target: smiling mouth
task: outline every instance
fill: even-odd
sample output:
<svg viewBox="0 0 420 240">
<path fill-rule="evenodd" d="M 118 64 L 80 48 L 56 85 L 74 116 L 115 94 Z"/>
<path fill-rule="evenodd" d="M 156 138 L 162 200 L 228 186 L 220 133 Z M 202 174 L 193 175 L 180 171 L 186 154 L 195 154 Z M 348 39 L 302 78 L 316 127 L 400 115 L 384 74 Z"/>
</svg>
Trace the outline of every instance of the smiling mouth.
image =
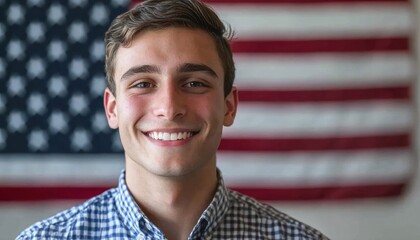
<svg viewBox="0 0 420 240">
<path fill-rule="evenodd" d="M 148 132 L 147 135 L 153 139 L 163 141 L 169 141 L 184 140 L 189 138 L 195 135 L 195 133 L 193 132 L 170 132 L 172 133 L 166 132 Z"/>
</svg>

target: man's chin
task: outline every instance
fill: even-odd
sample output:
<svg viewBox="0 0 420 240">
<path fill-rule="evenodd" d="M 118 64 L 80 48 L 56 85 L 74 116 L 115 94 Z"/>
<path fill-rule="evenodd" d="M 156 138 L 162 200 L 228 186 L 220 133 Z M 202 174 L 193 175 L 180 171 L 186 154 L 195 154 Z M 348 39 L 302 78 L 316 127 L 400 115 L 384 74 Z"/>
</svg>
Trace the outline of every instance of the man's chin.
<svg viewBox="0 0 420 240">
<path fill-rule="evenodd" d="M 153 170 L 151 170 L 152 173 L 158 176 L 166 178 L 179 178 L 186 177 L 193 174 L 195 171 L 197 169 L 192 166 L 179 164 L 179 165 L 174 166 L 173 163 L 173 159 L 172 161 L 172 167 L 168 162 L 166 165 L 164 161 L 163 164 L 159 166 L 155 166 Z"/>
</svg>

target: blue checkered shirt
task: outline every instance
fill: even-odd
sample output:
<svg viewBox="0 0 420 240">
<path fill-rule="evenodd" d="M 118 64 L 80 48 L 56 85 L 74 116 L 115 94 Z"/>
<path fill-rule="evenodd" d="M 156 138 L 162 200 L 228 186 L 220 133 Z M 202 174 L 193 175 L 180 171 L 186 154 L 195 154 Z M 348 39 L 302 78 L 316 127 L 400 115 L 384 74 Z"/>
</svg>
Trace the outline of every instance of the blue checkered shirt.
<svg viewBox="0 0 420 240">
<path fill-rule="evenodd" d="M 111 189 L 87 201 L 83 204 L 64 211 L 50 218 L 37 223 L 24 231 L 16 238 L 20 240 L 27 239 L 105 239 L 165 239 L 163 233 L 147 219 L 134 200 L 127 187 L 125 180 L 125 172 L 123 171 L 117 188 Z M 298 221 L 268 205 L 259 202 L 246 196 L 230 190 L 224 186 L 221 174 L 219 174 L 219 186 L 211 203 L 203 213 L 190 234 L 189 239 L 253 239 L 310 240 L 327 239 L 323 234 L 313 228 Z"/>
</svg>

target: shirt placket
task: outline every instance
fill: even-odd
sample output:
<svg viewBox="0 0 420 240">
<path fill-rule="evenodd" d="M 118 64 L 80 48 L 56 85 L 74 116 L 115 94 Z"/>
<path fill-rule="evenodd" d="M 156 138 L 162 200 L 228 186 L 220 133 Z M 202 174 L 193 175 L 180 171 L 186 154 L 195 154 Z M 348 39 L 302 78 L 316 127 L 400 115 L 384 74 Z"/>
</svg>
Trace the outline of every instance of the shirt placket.
<svg viewBox="0 0 420 240">
<path fill-rule="evenodd" d="M 139 226 L 140 232 L 137 237 L 136 239 L 139 240 L 167 240 L 161 231 L 150 223 L 147 219 L 143 218 L 142 217 L 139 221 Z"/>
</svg>

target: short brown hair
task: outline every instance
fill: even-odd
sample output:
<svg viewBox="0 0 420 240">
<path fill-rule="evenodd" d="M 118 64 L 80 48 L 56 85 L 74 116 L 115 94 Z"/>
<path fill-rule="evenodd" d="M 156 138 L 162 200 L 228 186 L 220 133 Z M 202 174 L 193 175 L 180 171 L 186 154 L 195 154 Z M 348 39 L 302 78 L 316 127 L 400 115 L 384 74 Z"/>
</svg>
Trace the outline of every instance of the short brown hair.
<svg viewBox="0 0 420 240">
<path fill-rule="evenodd" d="M 120 46 L 129 46 L 135 35 L 140 32 L 147 30 L 155 30 L 170 27 L 183 27 L 195 29 L 200 29 L 208 32 L 215 41 L 216 47 L 224 69 L 224 93 L 226 97 L 231 91 L 235 75 L 235 68 L 229 41 L 233 38 L 233 33 L 229 26 L 225 26 L 215 12 L 210 8 L 198 0 L 146 0 L 128 11 L 120 15 L 114 19 L 105 35 L 106 52 L 105 63 L 105 69 L 107 80 L 107 86 L 114 95 L 116 90 L 114 77 L 116 52 Z"/>
</svg>

